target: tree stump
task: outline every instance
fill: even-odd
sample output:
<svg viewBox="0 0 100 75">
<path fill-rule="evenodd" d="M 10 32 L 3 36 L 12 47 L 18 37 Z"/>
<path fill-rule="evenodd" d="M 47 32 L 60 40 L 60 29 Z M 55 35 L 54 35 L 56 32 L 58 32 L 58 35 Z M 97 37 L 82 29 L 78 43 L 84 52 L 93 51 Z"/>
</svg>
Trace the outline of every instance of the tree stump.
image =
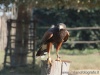
<svg viewBox="0 0 100 75">
<path fill-rule="evenodd" d="M 70 65 L 70 61 L 64 61 L 66 60 L 59 61 L 52 60 L 54 61 L 52 61 L 52 65 L 46 63 L 48 62 L 46 60 L 42 60 L 41 69 L 41 75 L 68 75 L 68 73 Z"/>
</svg>

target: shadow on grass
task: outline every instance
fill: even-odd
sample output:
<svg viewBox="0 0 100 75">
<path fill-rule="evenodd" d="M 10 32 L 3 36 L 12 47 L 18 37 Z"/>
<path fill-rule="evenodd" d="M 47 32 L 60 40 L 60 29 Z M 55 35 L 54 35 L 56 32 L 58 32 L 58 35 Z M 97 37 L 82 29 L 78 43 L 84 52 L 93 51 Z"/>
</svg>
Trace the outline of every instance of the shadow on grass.
<svg viewBox="0 0 100 75">
<path fill-rule="evenodd" d="M 20 67 L 13 68 L 9 66 L 7 66 L 5 67 L 0 70 L 0 75 L 40 75 L 40 66 L 38 65 L 32 66 L 34 65 L 26 65 L 28 66 Z"/>
</svg>

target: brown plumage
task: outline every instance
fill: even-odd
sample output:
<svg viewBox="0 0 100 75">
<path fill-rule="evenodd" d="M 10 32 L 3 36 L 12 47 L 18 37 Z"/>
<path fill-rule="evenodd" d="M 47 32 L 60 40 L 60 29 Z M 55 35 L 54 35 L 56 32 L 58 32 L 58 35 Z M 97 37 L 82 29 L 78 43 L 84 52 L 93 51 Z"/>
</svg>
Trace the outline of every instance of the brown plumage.
<svg viewBox="0 0 100 75">
<path fill-rule="evenodd" d="M 54 45 L 55 43 L 56 47 L 57 60 L 59 60 L 58 50 L 59 50 L 63 42 L 66 42 L 68 38 L 69 34 L 69 33 L 66 28 L 66 25 L 62 23 L 60 23 L 56 26 L 54 26 L 47 30 L 44 35 L 41 42 L 41 45 L 36 55 L 37 56 L 41 56 L 45 54 L 45 52 L 48 52 L 48 60 L 50 57 L 50 50 L 53 43 Z M 45 47 L 44 48 L 44 46 L 45 46 Z"/>
</svg>

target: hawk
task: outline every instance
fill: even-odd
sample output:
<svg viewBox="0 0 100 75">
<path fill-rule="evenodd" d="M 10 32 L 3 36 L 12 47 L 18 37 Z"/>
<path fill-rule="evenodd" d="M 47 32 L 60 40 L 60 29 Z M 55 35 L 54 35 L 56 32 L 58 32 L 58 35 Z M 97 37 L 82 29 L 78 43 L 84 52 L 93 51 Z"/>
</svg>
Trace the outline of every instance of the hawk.
<svg viewBox="0 0 100 75">
<path fill-rule="evenodd" d="M 56 51 L 57 59 L 55 59 L 60 61 L 60 58 L 58 52 L 61 47 L 63 42 L 66 42 L 69 36 L 69 32 L 68 32 L 65 24 L 64 23 L 60 23 L 55 26 L 53 26 L 45 32 L 43 37 L 42 38 L 41 45 L 38 51 L 37 52 L 36 56 L 40 56 L 45 55 L 45 52 L 49 53 L 48 54 L 48 62 L 50 62 L 51 63 L 50 50 L 53 44 L 57 45 L 56 46 Z M 45 49 L 44 47 L 45 44 Z"/>
</svg>

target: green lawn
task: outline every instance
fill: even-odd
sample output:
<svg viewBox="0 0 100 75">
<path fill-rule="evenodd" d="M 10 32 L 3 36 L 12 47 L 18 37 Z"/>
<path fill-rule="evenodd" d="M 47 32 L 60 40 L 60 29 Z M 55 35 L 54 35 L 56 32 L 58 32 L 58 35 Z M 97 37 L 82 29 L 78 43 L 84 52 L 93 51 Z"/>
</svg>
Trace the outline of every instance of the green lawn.
<svg viewBox="0 0 100 75">
<path fill-rule="evenodd" d="M 80 70 L 89 69 L 96 70 L 100 70 L 100 55 L 98 51 L 99 50 L 87 50 L 87 49 L 82 51 L 76 50 L 73 51 L 69 50 L 60 50 L 59 54 L 60 54 L 62 60 L 66 60 L 71 61 L 70 67 L 70 71 L 73 70 Z M 48 57 L 47 56 L 44 58 L 39 58 L 35 59 L 37 60 L 36 64 L 37 64 L 34 68 L 34 70 L 31 65 L 23 68 L 22 66 L 22 68 L 18 68 L 14 70 L 13 71 L 13 73 L 20 73 L 23 74 L 21 73 L 28 74 L 34 74 L 35 72 L 35 75 L 40 75 L 38 74 L 40 70 L 40 66 L 39 68 L 40 64 L 40 60 L 44 60 Z M 12 72 L 12 70 L 9 70 L 9 68 L 3 69 L 3 65 L 2 62 L 3 64 L 4 55 L 4 51 L 0 51 L 0 73 L 9 74 Z M 51 52 L 51 56 L 53 60 L 56 59 L 56 53 L 55 52 Z M 28 58 L 28 63 L 31 63 L 32 61 L 32 59 L 30 58 Z"/>
</svg>

